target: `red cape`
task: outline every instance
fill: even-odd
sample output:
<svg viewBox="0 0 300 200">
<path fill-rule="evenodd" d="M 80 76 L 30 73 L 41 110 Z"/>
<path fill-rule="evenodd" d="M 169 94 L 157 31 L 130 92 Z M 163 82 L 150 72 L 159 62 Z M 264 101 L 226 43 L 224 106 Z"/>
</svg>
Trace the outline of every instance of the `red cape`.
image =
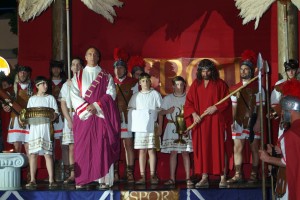
<svg viewBox="0 0 300 200">
<path fill-rule="evenodd" d="M 286 151 L 286 170 L 288 187 L 289 199 L 298 200 L 300 199 L 300 194 L 299 190 L 300 186 L 300 137 L 300 119 L 299 119 L 295 121 L 294 121 L 291 126 L 286 132 L 284 137 L 285 141 Z"/>
<path fill-rule="evenodd" d="M 192 131 L 193 148 L 194 152 L 195 173 L 199 174 L 206 173 L 219 175 L 223 172 L 224 168 L 225 140 L 225 130 L 226 124 L 232 123 L 231 108 L 231 101 L 230 98 L 217 106 L 218 111 L 212 115 L 208 115 L 203 118 L 200 124 L 195 126 Z M 206 89 L 202 81 L 195 80 L 191 86 L 187 95 L 184 109 L 184 113 L 187 125 L 188 127 L 193 123 L 192 113 L 195 112 L 200 115 L 209 107 L 215 104 L 228 94 L 228 87 L 224 81 L 220 79 L 208 82 Z M 231 136 L 227 137 L 227 141 L 232 141 Z"/>
</svg>

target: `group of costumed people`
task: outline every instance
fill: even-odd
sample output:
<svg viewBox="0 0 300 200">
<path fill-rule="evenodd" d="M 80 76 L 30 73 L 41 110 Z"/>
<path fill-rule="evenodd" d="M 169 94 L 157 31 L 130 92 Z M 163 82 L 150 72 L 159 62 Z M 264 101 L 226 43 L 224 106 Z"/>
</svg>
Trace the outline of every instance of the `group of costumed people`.
<svg viewBox="0 0 300 200">
<path fill-rule="evenodd" d="M 170 178 L 164 184 L 170 186 L 175 185 L 176 181 L 177 153 L 182 154 L 187 186 L 199 188 L 209 186 L 209 175 L 220 175 L 219 187 L 223 187 L 244 182 L 243 164 L 248 161 L 243 151 L 248 140 L 252 157 L 252 168 L 248 182 L 253 183 L 258 182 L 259 158 L 268 163 L 286 168 L 288 182 L 285 196 L 294 197 L 297 183 L 292 181 L 299 176 L 296 159 L 289 157 L 297 155 L 297 149 L 295 145 L 300 133 L 296 125 L 300 110 L 299 87 L 294 87 L 299 83 L 296 79 L 297 71 L 299 66 L 296 60 L 288 60 L 284 65 L 288 80 L 280 80 L 275 86 L 271 96 L 272 107 L 280 117 L 283 112 L 281 122 L 286 125 L 280 128 L 278 134 L 278 145 L 269 144 L 266 151 L 260 149 L 260 141 L 261 119 L 259 113 L 259 104 L 265 105 L 265 94 L 263 90 L 259 92 L 257 80 L 253 81 L 255 75 L 257 55 L 252 50 L 246 50 L 242 55 L 240 66 L 241 81 L 230 88 L 220 77 L 215 62 L 206 58 L 198 63 L 196 77 L 186 94 L 186 80 L 180 76 L 175 76 L 172 81 L 173 93 L 163 97 L 151 87 L 151 76 L 144 71 L 145 63 L 141 56 L 129 56 L 123 49 L 115 48 L 114 77 L 99 66 L 100 53 L 95 47 L 87 48 L 85 56 L 86 64 L 85 68 L 79 58 L 73 59 L 71 69 L 74 75 L 72 80 L 65 81 L 61 75 L 62 67 L 57 62 L 51 68 L 51 84 L 43 77 L 37 77 L 34 83 L 30 83 L 30 67 L 19 67 L 12 92 L 17 102 L 27 108 L 38 107 L 48 107 L 53 109 L 52 118 L 47 123 L 26 125 L 21 123 L 13 112 L 9 127 L 8 142 L 14 144 L 15 152 L 20 152 L 23 143 L 30 161 L 30 180 L 26 187 L 36 187 L 37 155 L 44 155 L 49 176 L 49 187 L 55 187 L 52 156 L 55 143 L 51 137 L 59 139 L 62 149 L 62 156 L 70 173 L 64 184 L 76 183 L 76 188 L 84 188 L 88 183 L 98 180 L 100 189 L 107 189 L 119 180 L 119 165 L 121 140 L 124 146 L 126 163 L 124 178 L 128 183 L 143 184 L 147 183 L 146 164 L 149 156 L 150 184 L 159 184 L 159 179 L 156 171 L 157 159 L 156 145 L 161 144 L 161 152 L 170 154 Z M 188 128 L 183 134 L 185 142 L 173 142 L 178 138 L 176 120 L 181 112 Z M 193 152 L 194 173 L 202 176 L 196 184 L 191 179 L 190 152 Z M 227 179 L 228 169 L 228 161 L 233 153 L 235 172 L 233 178 Z M 135 164 L 134 149 L 139 151 L 139 167 L 140 177 L 135 179 L 134 174 Z M 3 103 L 3 109 L 7 112 L 11 112 L 12 108 Z M 270 156 L 272 148 L 282 158 Z M 37 89 L 37 93 L 33 96 L 33 84 Z M 55 127 L 51 131 L 52 122 Z"/>
</svg>

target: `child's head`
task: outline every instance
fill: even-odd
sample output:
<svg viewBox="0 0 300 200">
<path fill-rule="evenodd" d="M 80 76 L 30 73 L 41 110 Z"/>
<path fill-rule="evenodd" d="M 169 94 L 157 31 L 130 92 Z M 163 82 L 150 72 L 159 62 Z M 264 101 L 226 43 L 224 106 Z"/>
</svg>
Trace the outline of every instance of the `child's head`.
<svg viewBox="0 0 300 200">
<path fill-rule="evenodd" d="M 151 86 L 151 76 L 147 73 L 141 73 L 139 77 L 139 84 L 141 85 L 142 91 L 147 90 L 149 90 Z"/>
<path fill-rule="evenodd" d="M 172 81 L 173 88 L 175 93 L 183 93 L 185 90 L 186 86 L 186 82 L 184 78 L 180 76 L 177 76 L 173 78 Z"/>
<path fill-rule="evenodd" d="M 47 90 L 48 89 L 47 80 L 45 77 L 41 76 L 37 76 L 34 82 L 36 87 L 38 91 L 38 92 L 45 93 Z"/>
</svg>

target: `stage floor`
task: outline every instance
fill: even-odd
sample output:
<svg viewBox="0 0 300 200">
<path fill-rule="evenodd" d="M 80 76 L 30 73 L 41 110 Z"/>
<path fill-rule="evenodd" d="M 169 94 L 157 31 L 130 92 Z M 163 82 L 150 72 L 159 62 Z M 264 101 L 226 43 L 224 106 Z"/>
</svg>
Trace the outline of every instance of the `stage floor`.
<svg viewBox="0 0 300 200">
<path fill-rule="evenodd" d="M 32 190 L 26 189 L 25 184 L 22 184 L 22 189 L 17 191 L 0 191 L 0 199 L 3 200 L 28 199 L 32 200 L 37 199 L 46 200 L 55 199 L 74 199 L 82 200 L 87 199 L 108 200 L 123 199 L 129 200 L 146 199 L 150 200 L 163 199 L 171 200 L 184 199 L 243 199 L 256 199 L 262 199 L 262 192 L 261 183 L 253 184 L 244 183 L 232 185 L 226 188 L 218 188 L 219 181 L 210 181 L 210 186 L 207 188 L 187 188 L 184 181 L 178 181 L 175 186 L 172 187 L 164 185 L 162 181 L 159 185 L 151 185 L 148 183 L 145 185 L 126 184 L 122 182 L 116 184 L 109 190 L 101 190 L 97 189 L 97 182 L 89 184 L 87 188 L 81 189 L 76 189 L 74 184 L 65 186 L 60 181 L 56 189 L 49 189 L 47 181 L 39 181 L 36 189 Z M 267 185 L 266 192 L 266 199 L 271 199 L 271 191 L 268 183 Z"/>
</svg>

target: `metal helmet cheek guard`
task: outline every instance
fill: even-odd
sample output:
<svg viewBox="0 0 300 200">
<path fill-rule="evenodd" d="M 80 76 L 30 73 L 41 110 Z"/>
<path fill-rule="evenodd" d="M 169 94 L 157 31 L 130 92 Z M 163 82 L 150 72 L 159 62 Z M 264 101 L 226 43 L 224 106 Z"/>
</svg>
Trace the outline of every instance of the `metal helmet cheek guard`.
<svg viewBox="0 0 300 200">
<path fill-rule="evenodd" d="M 296 97 L 292 96 L 285 96 L 285 97 L 281 99 L 280 103 L 283 111 L 282 120 L 280 121 L 282 121 L 280 125 L 281 129 L 288 129 L 290 125 L 291 119 L 291 113 L 289 111 L 293 110 L 294 111 L 300 112 L 300 99 Z"/>
<path fill-rule="evenodd" d="M 283 110 L 293 110 L 299 112 L 300 112 L 300 99 L 296 97 L 292 96 L 285 96 L 285 97 L 281 99 L 280 103 Z"/>
</svg>

